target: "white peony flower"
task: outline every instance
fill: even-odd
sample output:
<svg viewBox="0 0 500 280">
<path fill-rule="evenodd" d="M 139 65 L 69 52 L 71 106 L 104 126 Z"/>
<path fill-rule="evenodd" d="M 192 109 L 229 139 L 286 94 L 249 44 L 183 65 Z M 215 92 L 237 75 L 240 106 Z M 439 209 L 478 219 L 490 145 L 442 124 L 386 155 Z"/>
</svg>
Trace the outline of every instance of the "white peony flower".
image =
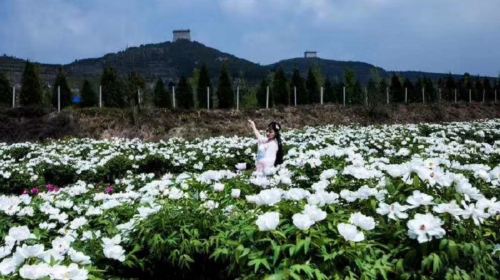
<svg viewBox="0 0 500 280">
<path fill-rule="evenodd" d="M 25 240 L 34 238 L 36 237 L 32 234 L 27 226 L 19 226 L 17 227 L 13 227 L 9 229 L 9 231 L 8 236 L 12 237 L 16 242 L 21 242 Z"/>
<path fill-rule="evenodd" d="M 119 261 L 122 262 L 125 260 L 125 252 L 121 245 L 116 245 L 108 243 L 109 244 L 103 244 L 103 252 L 106 258 L 114 259 Z"/>
<path fill-rule="evenodd" d="M 219 203 L 212 200 L 208 200 L 202 204 L 203 207 L 209 210 L 211 210 L 215 209 L 219 207 Z"/>
<path fill-rule="evenodd" d="M 183 197 L 184 193 L 183 191 L 175 187 L 172 187 L 169 192 L 168 198 L 173 200 L 177 200 Z"/>
<path fill-rule="evenodd" d="M 83 265 L 91 264 L 91 262 L 90 257 L 81 252 L 77 251 L 72 248 L 70 248 L 68 252 L 68 254 L 73 262 Z"/>
<path fill-rule="evenodd" d="M 48 230 L 53 229 L 57 226 L 55 223 L 51 223 L 43 222 L 39 224 L 39 228 L 42 229 Z"/>
<path fill-rule="evenodd" d="M 346 189 L 342 189 L 340 193 L 340 197 L 341 197 L 348 202 L 353 202 L 357 200 L 358 198 L 356 194 L 356 193 Z"/>
<path fill-rule="evenodd" d="M 450 201 L 452 202 L 446 203 L 442 203 L 437 205 L 433 207 L 433 211 L 440 214 L 447 213 L 453 216 L 456 220 L 460 220 L 460 216 L 464 214 L 464 210 L 457 204 L 455 200 Z"/>
<path fill-rule="evenodd" d="M 199 197 L 201 201 L 205 201 L 208 197 L 208 193 L 206 191 L 202 191 L 199 193 Z"/>
<path fill-rule="evenodd" d="M 84 225 L 88 222 L 86 218 L 84 217 L 77 217 L 79 218 L 75 218 L 70 224 L 70 227 L 71 229 L 76 230 L 83 226 Z"/>
<path fill-rule="evenodd" d="M 12 252 L 12 250 L 13 246 L 6 246 L 8 245 L 0 247 L 0 259 L 2 259 L 11 254 Z"/>
<path fill-rule="evenodd" d="M 338 174 L 338 171 L 334 169 L 327 169 L 329 170 L 324 170 L 320 175 L 320 180 L 328 180 L 334 177 Z"/>
<path fill-rule="evenodd" d="M 308 192 L 307 190 L 300 188 L 292 188 L 284 192 L 284 198 L 288 200 L 300 201 L 301 200 L 310 196 L 309 190 Z"/>
<path fill-rule="evenodd" d="M 65 255 L 69 249 L 70 247 L 71 241 L 69 238 L 65 237 L 57 237 L 51 242 L 54 251 L 58 254 L 61 255 Z"/>
<path fill-rule="evenodd" d="M 214 191 L 218 192 L 222 192 L 224 189 L 224 184 L 220 183 L 215 183 L 213 186 Z"/>
<path fill-rule="evenodd" d="M 386 215 L 391 219 L 395 220 L 408 218 L 408 214 L 403 211 L 409 210 L 407 206 L 403 206 L 396 202 L 389 205 L 383 202 L 381 202 L 376 210 L 377 213 L 381 215 Z"/>
<path fill-rule="evenodd" d="M 430 205 L 434 203 L 432 203 L 433 197 L 429 195 L 428 195 L 417 190 L 415 190 L 412 195 L 407 198 L 407 202 L 408 202 L 410 206 L 408 207 L 413 208 L 414 208 L 418 207 L 422 205 Z"/>
<path fill-rule="evenodd" d="M 484 211 L 486 209 L 484 208 L 480 208 L 475 205 L 472 203 L 468 205 L 467 205 L 465 201 L 462 201 L 462 206 L 463 204 L 464 208 L 461 214 L 464 219 L 472 218 L 474 222 L 474 224 L 478 226 L 484 222 L 484 220 L 490 217 L 490 214 Z"/>
<path fill-rule="evenodd" d="M 262 190 L 260 193 L 256 195 L 252 195 L 246 196 L 247 201 L 252 202 L 260 206 L 261 205 L 265 205 L 272 206 L 280 202 L 283 192 L 281 189 L 275 188 L 270 188 L 272 189 Z"/>
<path fill-rule="evenodd" d="M 310 205 L 306 204 L 303 213 L 309 216 L 312 221 L 317 222 L 325 219 L 327 215 L 327 213 L 319 208 L 315 205 Z"/>
<path fill-rule="evenodd" d="M 231 192 L 231 197 L 235 198 L 239 198 L 240 197 L 241 191 L 240 189 L 232 189 Z"/>
<path fill-rule="evenodd" d="M 292 216 L 293 222 L 294 225 L 298 228 L 302 230 L 306 230 L 310 228 L 315 222 L 309 215 L 300 213 L 297 213 Z"/>
<path fill-rule="evenodd" d="M 417 239 L 419 243 L 423 243 L 432 240 L 433 237 L 438 238 L 442 238 L 445 234 L 445 230 L 440 226 L 443 224 L 442 220 L 436 217 L 431 214 L 427 213 L 428 214 L 416 214 L 413 219 L 407 222 L 408 229 L 408 233 L 409 237 L 413 239 Z"/>
<path fill-rule="evenodd" d="M 9 275 L 16 271 L 17 268 L 20 264 L 17 263 L 15 259 L 11 257 L 12 258 L 7 258 L 2 260 L 2 262 L 0 262 L 0 275 L 7 276 L 5 275 Z"/>
<path fill-rule="evenodd" d="M 375 221 L 373 217 L 370 217 L 358 212 L 351 214 L 349 222 L 359 227 L 364 230 L 373 230 L 375 227 Z"/>
<path fill-rule="evenodd" d="M 236 169 L 242 171 L 242 170 L 246 170 L 247 168 L 247 164 L 245 163 L 239 163 L 235 165 Z"/>
<path fill-rule="evenodd" d="M 88 271 L 83 268 L 79 268 L 77 264 L 72 263 L 69 266 L 57 265 L 51 268 L 50 275 L 51 279 L 58 279 L 63 280 L 69 279 L 80 280 L 84 280 L 88 279 Z"/>
<path fill-rule="evenodd" d="M 28 265 L 24 265 L 24 266 L 20 268 L 19 273 L 20 276 L 25 279 L 40 279 L 46 277 L 48 277 L 51 271 L 51 267 L 46 263 L 38 263 L 40 264 Z"/>
<path fill-rule="evenodd" d="M 322 181 L 315 182 L 315 183 L 311 185 L 311 189 L 312 189 L 317 192 L 324 191 L 328 187 L 329 183 L 327 180 L 320 180 Z"/>
<path fill-rule="evenodd" d="M 350 241 L 357 242 L 361 241 L 365 239 L 363 232 L 360 232 L 354 225 L 343 223 L 339 223 L 337 226 L 338 232 L 342 235 L 345 240 Z"/>
<path fill-rule="evenodd" d="M 260 231 L 266 231 L 275 230 L 279 223 L 279 213 L 277 212 L 268 212 L 261 215 L 257 218 L 256 223 Z"/>
<path fill-rule="evenodd" d="M 44 245 L 40 244 L 29 246 L 25 244 L 21 245 L 23 246 L 17 248 L 16 253 L 17 254 L 19 254 L 23 258 L 25 259 L 35 257 L 41 257 L 44 252 Z"/>
</svg>

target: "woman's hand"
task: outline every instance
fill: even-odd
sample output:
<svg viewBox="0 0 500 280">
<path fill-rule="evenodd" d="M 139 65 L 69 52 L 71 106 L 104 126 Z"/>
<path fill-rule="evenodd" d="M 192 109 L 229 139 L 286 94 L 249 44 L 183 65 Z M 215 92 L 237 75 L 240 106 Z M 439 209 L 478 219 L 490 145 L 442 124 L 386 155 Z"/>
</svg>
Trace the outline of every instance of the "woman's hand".
<svg viewBox="0 0 500 280">
<path fill-rule="evenodd" d="M 254 121 L 253 121 L 249 119 L 248 118 L 248 122 L 254 133 L 257 139 L 260 139 L 261 137 L 260 133 L 259 132 L 256 128 Z"/>
</svg>

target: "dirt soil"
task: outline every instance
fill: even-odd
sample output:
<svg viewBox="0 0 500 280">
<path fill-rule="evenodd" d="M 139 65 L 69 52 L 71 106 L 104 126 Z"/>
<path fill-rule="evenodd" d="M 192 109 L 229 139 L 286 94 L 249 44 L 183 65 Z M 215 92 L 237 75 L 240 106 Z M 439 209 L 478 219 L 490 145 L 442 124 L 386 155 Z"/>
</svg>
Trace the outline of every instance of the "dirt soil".
<svg viewBox="0 0 500 280">
<path fill-rule="evenodd" d="M 379 124 L 466 121 L 470 120 L 500 118 L 500 104 L 472 104 L 456 104 L 426 105 L 420 104 L 380 106 L 373 108 L 358 106 L 344 107 L 337 105 L 317 105 L 253 110 L 231 111 L 225 110 L 179 111 L 145 108 L 137 110 L 108 108 L 104 109 L 93 108 L 85 109 L 65 109 L 60 113 L 24 108 L 0 110 L 0 142 L 11 143 L 29 141 L 40 141 L 70 137 L 88 137 L 98 139 L 108 139 L 112 137 L 138 138 L 149 141 L 157 141 L 174 137 L 190 139 L 224 135 L 252 136 L 246 120 L 250 118 L 256 122 L 258 128 L 263 129 L 272 120 L 279 121 L 284 129 L 290 129 L 329 124 Z"/>
</svg>

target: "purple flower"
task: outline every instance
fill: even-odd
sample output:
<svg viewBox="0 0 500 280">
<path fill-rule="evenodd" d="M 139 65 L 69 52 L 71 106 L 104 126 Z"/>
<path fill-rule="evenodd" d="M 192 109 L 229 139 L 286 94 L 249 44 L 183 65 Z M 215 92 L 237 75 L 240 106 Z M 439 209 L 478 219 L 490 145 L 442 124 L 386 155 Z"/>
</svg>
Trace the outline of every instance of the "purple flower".
<svg viewBox="0 0 500 280">
<path fill-rule="evenodd" d="M 112 185 L 111 185 L 107 187 L 104 192 L 107 194 L 112 194 L 114 191 L 114 189 Z"/>
<path fill-rule="evenodd" d="M 47 184 L 46 187 L 48 192 L 55 192 L 59 191 L 59 187 L 55 185 L 51 184 Z"/>
<path fill-rule="evenodd" d="M 39 194 L 40 191 L 39 190 L 37 187 L 35 187 L 31 189 L 30 193 L 33 195 L 35 195 Z"/>
</svg>

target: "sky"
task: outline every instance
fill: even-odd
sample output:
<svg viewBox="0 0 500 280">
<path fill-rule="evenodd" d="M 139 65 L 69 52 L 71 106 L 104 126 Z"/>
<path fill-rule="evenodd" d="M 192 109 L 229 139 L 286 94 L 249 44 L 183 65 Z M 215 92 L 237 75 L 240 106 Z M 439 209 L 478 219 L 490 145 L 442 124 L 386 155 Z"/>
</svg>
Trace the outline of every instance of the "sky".
<svg viewBox="0 0 500 280">
<path fill-rule="evenodd" d="M 107 53 L 120 51 L 127 47 L 172 40 L 172 29 L 190 29 L 192 39 L 219 50 L 265 65 L 284 59 L 303 56 L 304 50 L 315 50 L 321 58 L 339 60 L 363 61 L 382 67 L 387 70 L 402 71 L 410 70 L 461 74 L 467 72 L 476 75 L 498 76 L 500 72 L 500 0 L 255 0 L 0 0 L 0 55 L 5 54 L 44 63 L 66 64 L 78 59 L 102 56 Z"/>
</svg>

